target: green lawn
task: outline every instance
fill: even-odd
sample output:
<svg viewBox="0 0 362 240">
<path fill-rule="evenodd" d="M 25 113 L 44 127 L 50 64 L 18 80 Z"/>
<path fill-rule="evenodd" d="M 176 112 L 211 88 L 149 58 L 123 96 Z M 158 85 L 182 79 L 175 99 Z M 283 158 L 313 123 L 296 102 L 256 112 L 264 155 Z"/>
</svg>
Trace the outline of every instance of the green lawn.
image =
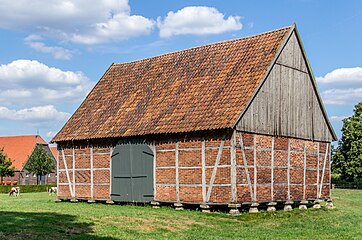
<svg viewBox="0 0 362 240">
<path fill-rule="evenodd" d="M 319 209 L 321 210 L 310 209 L 306 211 L 295 210 L 291 212 L 278 211 L 274 213 L 262 212 L 258 214 L 243 214 L 238 217 L 232 217 L 222 213 L 207 214 L 195 211 L 176 211 L 170 208 L 152 209 L 151 207 L 127 206 L 64 202 L 55 204 L 54 197 L 50 197 L 45 193 L 34 193 L 22 194 L 20 198 L 10 197 L 4 194 L 0 194 L 0 239 L 362 239 L 362 190 L 333 190 L 333 196 L 334 202 L 337 208 L 333 210 Z"/>
</svg>

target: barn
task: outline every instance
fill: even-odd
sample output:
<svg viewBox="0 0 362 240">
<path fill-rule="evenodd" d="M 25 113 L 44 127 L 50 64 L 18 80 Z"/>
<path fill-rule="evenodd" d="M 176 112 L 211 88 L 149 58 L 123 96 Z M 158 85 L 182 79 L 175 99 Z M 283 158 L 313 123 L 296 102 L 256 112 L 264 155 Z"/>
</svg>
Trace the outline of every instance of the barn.
<svg viewBox="0 0 362 240">
<path fill-rule="evenodd" d="M 327 200 L 330 196 L 330 144 L 336 137 L 327 116 L 310 66 L 295 24 L 290 26 L 252 36 L 205 45 L 136 61 L 111 65 L 81 105 L 53 140 L 58 145 L 58 198 L 64 199 L 117 202 L 151 202 L 156 206 L 160 204 L 172 204 L 179 209 L 188 204 L 198 205 L 205 210 L 218 206 L 228 206 L 232 212 L 238 212 L 239 207 L 249 205 L 251 211 L 257 211 L 258 204 L 268 204 L 271 210 L 279 202 L 289 209 L 297 203 L 303 205 L 314 200 L 317 207 L 320 200 Z"/>
</svg>

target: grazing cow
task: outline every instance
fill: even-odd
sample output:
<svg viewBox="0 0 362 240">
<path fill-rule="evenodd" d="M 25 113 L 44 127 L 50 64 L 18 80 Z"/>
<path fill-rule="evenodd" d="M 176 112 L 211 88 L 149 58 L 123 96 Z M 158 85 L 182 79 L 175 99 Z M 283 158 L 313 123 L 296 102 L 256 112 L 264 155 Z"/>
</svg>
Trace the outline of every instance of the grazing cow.
<svg viewBox="0 0 362 240">
<path fill-rule="evenodd" d="M 20 187 L 12 187 L 9 193 L 9 196 L 14 196 L 18 197 L 20 194 Z"/>
<path fill-rule="evenodd" d="M 57 193 L 57 187 L 52 187 L 48 189 L 49 196 L 50 196 Z"/>
</svg>

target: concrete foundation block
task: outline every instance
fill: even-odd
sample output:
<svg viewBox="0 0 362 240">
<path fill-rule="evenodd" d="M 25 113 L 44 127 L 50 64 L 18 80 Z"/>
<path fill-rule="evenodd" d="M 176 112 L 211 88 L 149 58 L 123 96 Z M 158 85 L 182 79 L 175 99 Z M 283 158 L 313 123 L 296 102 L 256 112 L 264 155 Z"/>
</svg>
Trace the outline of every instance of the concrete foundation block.
<svg viewBox="0 0 362 240">
<path fill-rule="evenodd" d="M 240 215 L 240 212 L 238 208 L 242 207 L 241 206 L 241 204 L 231 203 L 229 205 L 228 203 L 229 213 L 229 214 L 233 216 L 237 216 Z"/>
<path fill-rule="evenodd" d="M 174 203 L 175 210 L 179 211 L 184 210 L 183 205 L 182 203 Z"/>
<path fill-rule="evenodd" d="M 292 201 L 286 201 L 284 204 L 284 211 L 292 211 L 293 209 L 292 205 L 295 203 Z"/>
<path fill-rule="evenodd" d="M 307 208 L 307 206 L 309 202 L 307 200 L 303 200 L 300 202 L 299 209 L 304 210 L 308 209 Z"/>
<path fill-rule="evenodd" d="M 210 208 L 211 208 L 209 205 L 205 204 L 201 204 L 200 207 L 201 211 L 205 213 L 210 213 L 211 212 Z"/>
<path fill-rule="evenodd" d="M 109 199 L 107 201 L 106 199 L 106 204 L 110 204 L 110 205 L 114 204 L 114 201 Z"/>
<path fill-rule="evenodd" d="M 152 208 L 156 209 L 160 208 L 160 203 L 156 201 L 151 201 L 151 203 L 150 203 L 152 207 Z"/>
<path fill-rule="evenodd" d="M 257 203 L 252 203 L 249 209 L 249 213 L 258 213 L 259 212 L 258 208 L 259 204 Z"/>
<path fill-rule="evenodd" d="M 70 202 L 75 203 L 79 202 L 78 201 L 76 198 L 72 198 L 70 201 Z"/>
<path fill-rule="evenodd" d="M 86 202 L 90 203 L 94 203 L 97 202 L 93 199 L 90 199 Z"/>
<path fill-rule="evenodd" d="M 276 211 L 276 207 L 275 207 L 277 204 L 277 202 L 269 202 L 267 205 L 267 210 L 268 212 L 272 212 Z"/>
<path fill-rule="evenodd" d="M 53 201 L 57 203 L 62 202 L 62 199 L 58 198 L 57 198 Z"/>
<path fill-rule="evenodd" d="M 312 203 L 314 204 L 313 207 L 315 209 L 320 209 L 321 207 L 320 202 L 321 204 L 321 200 L 317 199 Z"/>
<path fill-rule="evenodd" d="M 334 209 L 335 207 L 333 204 L 333 203 L 332 199 L 327 199 L 327 202 L 325 207 L 328 209 Z"/>
</svg>

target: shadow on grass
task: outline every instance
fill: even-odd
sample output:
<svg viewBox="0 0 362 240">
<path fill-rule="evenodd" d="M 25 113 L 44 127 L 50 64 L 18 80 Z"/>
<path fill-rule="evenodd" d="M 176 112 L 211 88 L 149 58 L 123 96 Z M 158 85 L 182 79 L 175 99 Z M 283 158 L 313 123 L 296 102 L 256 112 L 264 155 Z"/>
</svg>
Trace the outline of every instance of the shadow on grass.
<svg viewBox="0 0 362 240">
<path fill-rule="evenodd" d="M 47 212 L 38 213 L 16 212 L 0 211 L 0 239 L 77 239 L 83 239 L 108 240 L 116 239 L 111 237 L 98 237 L 91 234 L 95 231 L 92 230 L 93 223 L 79 222 L 76 216 Z"/>
</svg>

